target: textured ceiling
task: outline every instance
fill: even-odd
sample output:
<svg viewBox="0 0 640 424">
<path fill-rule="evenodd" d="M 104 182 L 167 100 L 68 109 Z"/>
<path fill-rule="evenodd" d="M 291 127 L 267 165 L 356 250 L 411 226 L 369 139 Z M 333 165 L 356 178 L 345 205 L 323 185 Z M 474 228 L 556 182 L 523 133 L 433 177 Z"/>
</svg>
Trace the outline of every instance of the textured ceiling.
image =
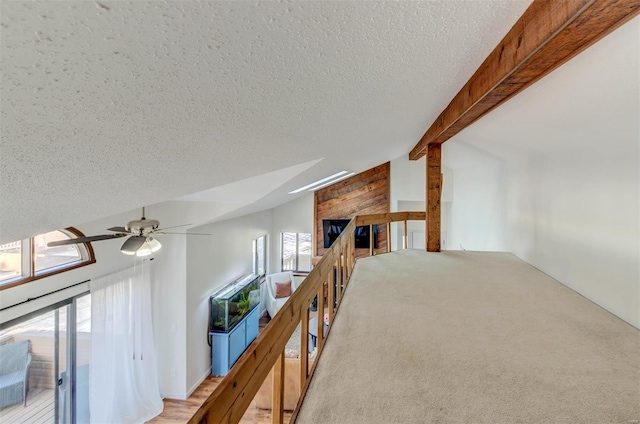
<svg viewBox="0 0 640 424">
<path fill-rule="evenodd" d="M 1 95 L 0 242 L 10 241 L 48 230 L 82 223 L 312 161 L 324 160 L 258 201 L 266 205 L 290 201 L 285 192 L 340 170 L 360 171 L 407 153 L 445 106 L 527 7 L 530 1 L 437 1 L 373 2 L 313 1 L 297 2 L 249 2 L 141 1 L 1 2 Z"/>
</svg>

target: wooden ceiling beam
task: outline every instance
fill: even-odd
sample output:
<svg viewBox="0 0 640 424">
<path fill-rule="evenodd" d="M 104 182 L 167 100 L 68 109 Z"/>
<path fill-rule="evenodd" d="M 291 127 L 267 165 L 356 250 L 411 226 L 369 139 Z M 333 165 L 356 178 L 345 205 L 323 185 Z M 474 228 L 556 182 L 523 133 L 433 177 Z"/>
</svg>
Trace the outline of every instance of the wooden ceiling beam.
<svg viewBox="0 0 640 424">
<path fill-rule="evenodd" d="M 544 76 L 640 13 L 640 0 L 535 0 L 435 121 L 408 155 L 411 160 L 416 160 L 424 156 L 430 143 L 441 144 L 481 117 Z"/>
</svg>

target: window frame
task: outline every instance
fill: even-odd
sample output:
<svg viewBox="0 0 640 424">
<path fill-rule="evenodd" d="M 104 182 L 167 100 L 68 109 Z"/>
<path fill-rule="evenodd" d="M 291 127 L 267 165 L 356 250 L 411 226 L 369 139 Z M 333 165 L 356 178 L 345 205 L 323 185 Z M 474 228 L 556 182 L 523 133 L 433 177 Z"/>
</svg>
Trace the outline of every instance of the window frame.
<svg viewBox="0 0 640 424">
<path fill-rule="evenodd" d="M 266 275 L 267 271 L 267 260 L 268 256 L 267 249 L 267 243 L 268 233 L 263 235 L 253 240 L 253 273 L 262 277 L 262 276 Z M 262 273 L 258 273 L 258 265 L 259 261 L 258 254 L 258 243 L 260 239 L 262 239 L 263 257 L 263 263 L 264 269 Z"/>
<path fill-rule="evenodd" d="M 291 232 L 285 231 L 281 233 L 280 253 L 281 251 L 281 272 L 290 271 L 297 274 L 308 274 L 312 271 L 305 271 L 300 269 L 300 234 L 308 234 L 311 239 L 311 244 L 313 247 L 313 240 L 312 233 L 307 233 Z M 285 234 L 295 234 L 295 269 L 291 270 L 284 270 L 284 238 Z M 311 261 L 310 263 L 310 269 L 311 267 Z"/>
<path fill-rule="evenodd" d="M 0 282 L 0 291 L 45 278 L 95 263 L 96 262 L 95 253 L 91 243 L 77 243 L 83 245 L 86 250 L 87 257 L 80 260 L 35 272 L 35 261 L 36 261 L 34 237 L 22 240 L 21 250 L 23 269 L 23 275 Z M 63 229 L 57 230 L 67 234 L 72 238 L 86 237 L 83 233 L 74 227 L 68 227 Z"/>
</svg>

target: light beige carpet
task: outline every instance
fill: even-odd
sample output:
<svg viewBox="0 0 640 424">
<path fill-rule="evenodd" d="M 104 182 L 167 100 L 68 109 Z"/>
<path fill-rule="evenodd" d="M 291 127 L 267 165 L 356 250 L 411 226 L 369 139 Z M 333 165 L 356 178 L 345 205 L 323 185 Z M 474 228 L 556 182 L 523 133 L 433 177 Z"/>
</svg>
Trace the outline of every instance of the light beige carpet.
<svg viewBox="0 0 640 424">
<path fill-rule="evenodd" d="M 626 323 L 510 254 L 466 252 L 428 253 L 416 250 L 406 250 L 359 260 L 299 415 L 297 423 L 596 423 L 637 423 L 640 418 L 640 331 Z"/>
</svg>

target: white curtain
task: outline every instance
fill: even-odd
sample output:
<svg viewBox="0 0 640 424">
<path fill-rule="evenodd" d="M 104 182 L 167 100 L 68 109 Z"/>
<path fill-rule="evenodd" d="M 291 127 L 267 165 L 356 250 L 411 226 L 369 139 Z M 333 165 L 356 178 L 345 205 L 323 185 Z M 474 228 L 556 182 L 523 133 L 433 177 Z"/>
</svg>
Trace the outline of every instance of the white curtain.
<svg viewBox="0 0 640 424">
<path fill-rule="evenodd" d="M 101 424 L 134 423 L 144 422 L 161 413 L 164 407 L 159 390 L 151 317 L 150 263 L 146 260 L 135 266 L 95 280 L 90 283 L 91 291 L 92 335 L 90 387 L 90 415 L 91 423 Z"/>
</svg>

